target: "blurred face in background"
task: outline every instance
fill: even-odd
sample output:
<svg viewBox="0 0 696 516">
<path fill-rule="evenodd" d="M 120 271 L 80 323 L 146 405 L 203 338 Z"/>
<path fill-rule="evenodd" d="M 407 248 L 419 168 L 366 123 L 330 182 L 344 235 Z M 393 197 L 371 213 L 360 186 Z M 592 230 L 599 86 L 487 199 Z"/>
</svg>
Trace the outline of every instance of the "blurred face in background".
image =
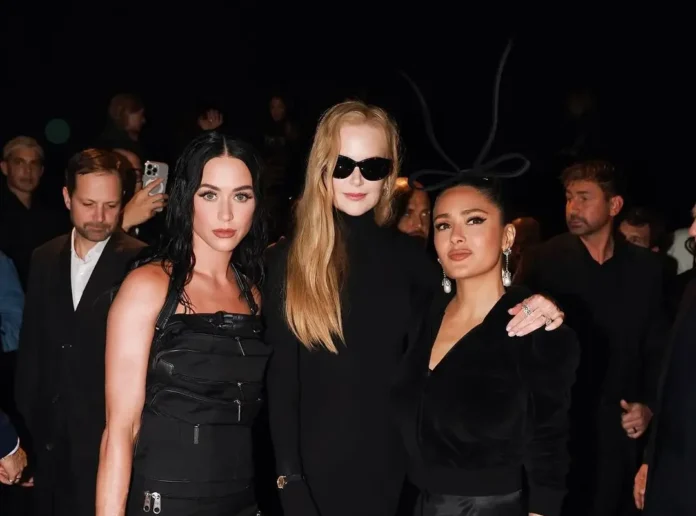
<svg viewBox="0 0 696 516">
<path fill-rule="evenodd" d="M 7 183 L 10 190 L 27 194 L 33 193 L 38 186 L 44 170 L 41 155 L 38 149 L 32 147 L 18 146 L 13 149 L 10 153 L 0 164 L 3 173 L 7 178 Z"/>
<path fill-rule="evenodd" d="M 270 102 L 269 106 L 272 119 L 276 122 L 280 122 L 285 119 L 286 111 L 286 107 L 284 101 L 279 97 L 273 97 Z"/>
<path fill-rule="evenodd" d="M 132 168 L 132 173 L 135 174 L 134 182 L 135 186 L 134 193 L 136 193 L 142 189 L 142 164 L 139 157 L 134 153 L 130 151 L 123 149 L 114 149 L 114 153 L 115 152 L 123 156 L 127 159 L 130 164 Z"/>
<path fill-rule="evenodd" d="M 650 225 L 648 224 L 638 225 L 640 226 L 632 225 L 623 220 L 619 227 L 620 230 L 628 242 L 641 247 L 646 248 L 650 248 L 651 238 Z"/>
<path fill-rule="evenodd" d="M 421 190 L 415 189 L 411 191 L 406 209 L 397 226 L 400 231 L 409 235 L 422 238 L 427 240 L 430 231 L 431 217 L 431 203 L 428 194 Z"/>
</svg>

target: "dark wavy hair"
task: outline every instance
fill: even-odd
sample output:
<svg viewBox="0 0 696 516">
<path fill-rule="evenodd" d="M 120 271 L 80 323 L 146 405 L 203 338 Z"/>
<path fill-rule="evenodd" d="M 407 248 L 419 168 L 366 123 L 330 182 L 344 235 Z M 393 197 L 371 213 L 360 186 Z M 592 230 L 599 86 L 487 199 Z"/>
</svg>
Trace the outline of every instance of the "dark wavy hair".
<svg viewBox="0 0 696 516">
<path fill-rule="evenodd" d="M 512 218 L 509 207 L 509 203 L 508 196 L 504 188 L 502 180 L 496 177 L 484 178 L 471 177 L 462 180 L 441 190 L 436 196 L 439 197 L 448 190 L 461 186 L 467 186 L 473 188 L 482 194 L 493 204 L 500 210 L 501 218 L 501 224 L 507 224 L 511 222 Z"/>
<path fill-rule="evenodd" d="M 195 263 L 195 256 L 193 252 L 193 205 L 195 193 L 200 187 L 204 167 L 211 159 L 222 156 L 234 157 L 242 161 L 251 172 L 253 190 L 256 203 L 250 231 L 239 243 L 233 254 L 231 263 L 250 285 L 258 287 L 263 283 L 265 277 L 263 255 L 268 243 L 266 212 L 262 187 L 263 165 L 260 156 L 252 146 L 244 142 L 216 132 L 210 132 L 199 136 L 188 144 L 177 161 L 174 172 L 168 183 L 168 203 L 164 233 L 158 244 L 148 250 L 134 262 L 133 268 L 155 261 L 161 261 L 163 268 L 172 280 L 172 287 L 178 291 L 184 308 L 191 309 L 190 302 L 183 289 L 191 280 Z"/>
</svg>

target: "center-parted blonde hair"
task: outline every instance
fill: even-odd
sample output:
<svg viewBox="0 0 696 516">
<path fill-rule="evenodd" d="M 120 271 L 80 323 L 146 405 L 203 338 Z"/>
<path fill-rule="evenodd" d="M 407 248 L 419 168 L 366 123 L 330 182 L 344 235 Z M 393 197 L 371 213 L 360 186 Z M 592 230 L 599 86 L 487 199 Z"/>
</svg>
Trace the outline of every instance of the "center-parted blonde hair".
<svg viewBox="0 0 696 516">
<path fill-rule="evenodd" d="M 391 200 L 399 169 L 399 137 L 396 125 L 384 110 L 358 101 L 347 101 L 334 106 L 323 114 L 316 130 L 308 161 L 306 178 L 303 193 L 295 208 L 295 234 L 289 249 L 285 288 L 285 316 L 290 329 L 302 344 L 310 350 L 323 348 L 333 353 L 338 353 L 334 339 L 344 342 L 341 312 L 340 291 L 348 269 L 347 256 L 340 228 L 334 219 L 334 195 L 332 175 L 340 150 L 340 129 L 346 124 L 357 125 L 367 124 L 384 130 L 387 143 L 387 158 L 392 159 L 392 167 L 384 182 L 382 194 L 374 210 L 376 223 L 385 226 L 392 216 Z"/>
</svg>

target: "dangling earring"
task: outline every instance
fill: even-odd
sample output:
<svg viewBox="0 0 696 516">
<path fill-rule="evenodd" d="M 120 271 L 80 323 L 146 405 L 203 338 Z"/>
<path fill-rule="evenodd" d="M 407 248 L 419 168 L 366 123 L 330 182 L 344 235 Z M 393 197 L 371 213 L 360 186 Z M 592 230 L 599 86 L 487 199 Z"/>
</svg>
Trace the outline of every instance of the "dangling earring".
<svg viewBox="0 0 696 516">
<path fill-rule="evenodd" d="M 511 249 L 509 248 L 503 251 L 505 259 L 505 264 L 504 268 L 502 272 L 502 282 L 505 287 L 510 287 L 512 284 L 512 277 L 511 273 L 509 269 L 509 256 L 511 253 Z"/>
<path fill-rule="evenodd" d="M 452 288 L 451 281 L 446 275 L 443 269 L 443 278 L 442 285 L 444 292 L 448 294 L 451 293 Z"/>
<path fill-rule="evenodd" d="M 447 277 L 443 267 L 443 276 L 442 285 L 444 292 L 448 294 L 451 293 L 452 287 L 451 280 Z M 441 262 L 439 258 L 438 261 L 441 265 Z"/>
</svg>

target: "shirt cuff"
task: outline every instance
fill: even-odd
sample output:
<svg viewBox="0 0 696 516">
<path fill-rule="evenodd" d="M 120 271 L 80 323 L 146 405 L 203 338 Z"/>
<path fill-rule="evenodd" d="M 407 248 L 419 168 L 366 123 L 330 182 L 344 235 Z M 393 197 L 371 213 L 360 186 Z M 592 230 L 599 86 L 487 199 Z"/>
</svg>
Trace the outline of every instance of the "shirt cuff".
<svg viewBox="0 0 696 516">
<path fill-rule="evenodd" d="M 20 446 L 20 442 L 18 438 L 17 443 L 14 449 L 4 457 L 3 456 L 1 460 L 3 460 L 11 456 L 17 452 Z"/>
</svg>

